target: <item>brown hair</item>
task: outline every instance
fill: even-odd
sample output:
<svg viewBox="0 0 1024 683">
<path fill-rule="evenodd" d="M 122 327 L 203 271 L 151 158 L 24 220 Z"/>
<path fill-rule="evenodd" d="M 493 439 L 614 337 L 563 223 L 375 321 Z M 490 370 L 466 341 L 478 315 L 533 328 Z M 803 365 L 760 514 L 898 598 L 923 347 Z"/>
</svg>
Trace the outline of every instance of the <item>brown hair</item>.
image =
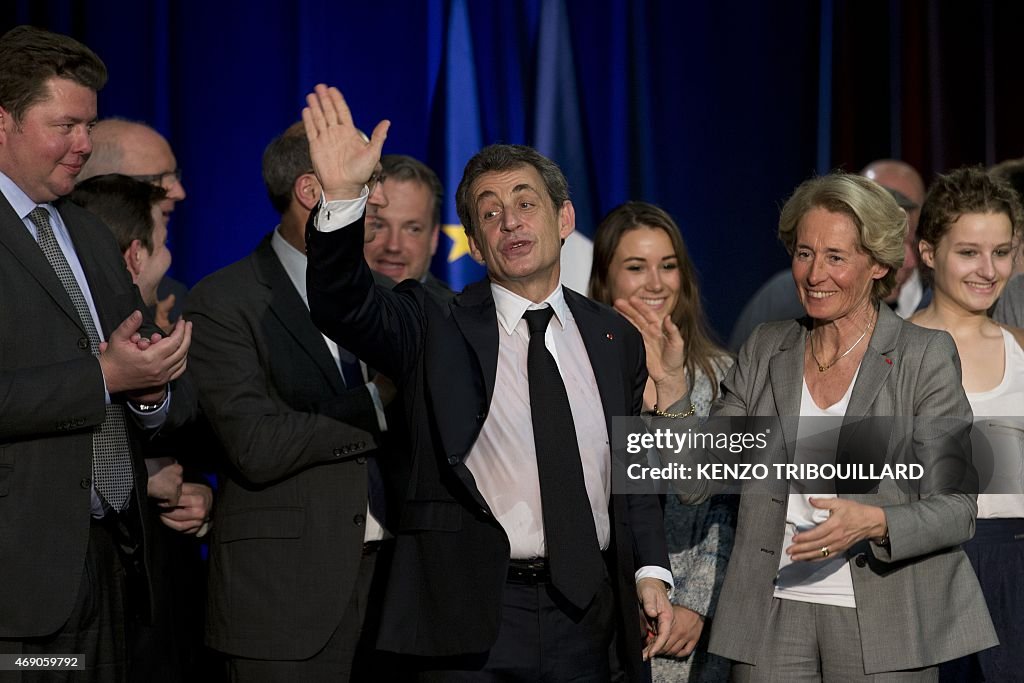
<svg viewBox="0 0 1024 683">
<path fill-rule="evenodd" d="M 1024 214 L 1020 198 L 1012 186 L 1005 180 L 985 171 L 981 166 L 971 166 L 957 169 L 947 174 L 938 176 L 930 187 L 923 205 L 917 232 L 918 241 L 926 241 L 934 247 L 962 215 L 972 213 L 1003 213 L 1009 218 L 1011 225 L 1011 236 L 1014 242 L 1018 242 L 1023 228 Z M 924 276 L 930 277 L 930 269 L 922 262 Z"/>
<path fill-rule="evenodd" d="M 692 381 L 698 371 L 709 377 L 713 390 L 712 398 L 717 397 L 718 389 L 716 360 L 729 354 L 715 342 L 706 321 L 699 290 L 698 275 L 677 225 L 668 213 L 656 205 L 640 201 L 629 201 L 615 208 L 602 219 L 595 234 L 593 260 L 589 284 L 589 294 L 592 299 L 608 305 L 613 304 L 609 279 L 610 266 L 623 234 L 644 227 L 663 230 L 669 238 L 679 267 L 680 283 L 676 304 L 671 314 L 672 322 L 677 325 L 685 342 L 685 368 Z"/>
<path fill-rule="evenodd" d="M 97 93 L 105 85 L 108 73 L 104 64 L 96 54 L 83 44 L 69 37 L 29 26 L 23 25 L 12 29 L 0 37 L 0 106 L 8 111 L 16 124 L 20 124 L 24 115 L 30 107 L 43 100 L 47 95 L 47 81 L 54 77 L 68 79 Z"/>
<path fill-rule="evenodd" d="M 482 175 L 489 172 L 507 171 L 525 166 L 531 166 L 538 172 L 553 203 L 556 214 L 570 197 L 567 180 L 557 164 L 530 147 L 520 145 L 496 144 L 484 148 L 470 159 L 465 168 L 463 176 L 456 191 L 456 211 L 467 235 L 473 238 L 476 227 L 473 200 L 470 194 L 472 184 Z"/>
</svg>

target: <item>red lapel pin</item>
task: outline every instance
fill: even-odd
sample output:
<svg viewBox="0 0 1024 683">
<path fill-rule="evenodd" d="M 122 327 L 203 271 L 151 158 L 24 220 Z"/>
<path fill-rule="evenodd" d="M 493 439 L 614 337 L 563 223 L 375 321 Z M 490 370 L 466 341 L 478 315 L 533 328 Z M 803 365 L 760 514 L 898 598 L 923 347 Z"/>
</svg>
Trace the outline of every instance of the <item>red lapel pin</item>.
<svg viewBox="0 0 1024 683">
<path fill-rule="evenodd" d="M 614 339 L 614 335 L 612 333 L 608 333 L 607 332 L 606 337 L 608 340 L 612 340 Z"/>
</svg>

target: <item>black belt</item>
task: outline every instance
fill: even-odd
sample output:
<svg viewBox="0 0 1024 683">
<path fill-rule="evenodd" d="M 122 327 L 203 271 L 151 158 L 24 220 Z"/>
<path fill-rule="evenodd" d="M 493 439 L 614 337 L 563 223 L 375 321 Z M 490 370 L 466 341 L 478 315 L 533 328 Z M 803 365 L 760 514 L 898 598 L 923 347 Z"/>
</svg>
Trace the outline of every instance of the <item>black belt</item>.
<svg viewBox="0 0 1024 683">
<path fill-rule="evenodd" d="M 527 560 L 512 559 L 509 563 L 507 574 L 507 581 L 516 584 L 535 585 L 550 582 L 550 572 L 546 558 L 535 558 Z"/>
</svg>

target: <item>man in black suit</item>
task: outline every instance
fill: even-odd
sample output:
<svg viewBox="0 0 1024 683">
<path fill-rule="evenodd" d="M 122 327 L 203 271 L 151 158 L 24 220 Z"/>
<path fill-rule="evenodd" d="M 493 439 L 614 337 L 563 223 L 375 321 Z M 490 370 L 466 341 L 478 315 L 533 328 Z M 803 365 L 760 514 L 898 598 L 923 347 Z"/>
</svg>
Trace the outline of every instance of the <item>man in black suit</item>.
<svg viewBox="0 0 1024 683">
<path fill-rule="evenodd" d="M 191 290 L 186 314 L 196 327 L 193 362 L 203 408 L 223 446 L 228 460 L 214 513 L 207 615 L 207 644 L 226 655 L 231 681 L 328 681 L 361 680 L 359 646 L 382 529 L 368 509 L 368 484 L 383 423 L 383 409 L 394 391 L 365 380 L 359 360 L 324 337 L 312 323 L 306 303 L 304 225 L 322 190 L 312 171 L 308 143 L 300 123 L 269 143 L 263 158 L 263 179 L 281 223 L 244 259 L 205 278 Z"/>
<path fill-rule="evenodd" d="M 92 150 L 88 131 L 96 119 L 96 94 L 106 81 L 106 69 L 94 52 L 70 38 L 22 25 L 0 37 L 0 287 L 0 321 L 0 443 L 0 644 L 0 653 L 32 655 L 83 653 L 87 680 L 122 680 L 126 673 L 125 614 L 148 610 L 149 596 L 145 571 L 145 473 L 141 458 L 142 440 L 158 428 L 169 429 L 192 414 L 187 392 L 170 395 L 169 382 L 184 373 L 192 326 L 181 321 L 167 337 L 155 330 L 109 230 L 88 213 L 60 199 L 72 190 L 76 176 Z"/>
<path fill-rule="evenodd" d="M 671 581 L 658 500 L 652 496 L 610 496 L 610 419 L 639 412 L 646 375 L 641 337 L 621 316 L 559 286 L 560 243 L 574 230 L 574 214 L 565 179 L 556 165 L 529 148 L 505 145 L 486 148 L 468 163 L 456 200 L 475 257 L 487 264 L 488 277 L 442 305 L 409 280 L 392 290 L 375 285 L 362 257 L 363 209 L 367 181 L 380 155 L 388 123 L 378 124 L 369 143 L 359 138 L 340 91 L 318 84 L 302 114 L 324 200 L 307 225 L 309 303 L 314 320 L 326 333 L 396 380 L 406 404 L 411 446 L 411 478 L 397 531 L 395 556 L 386 590 L 378 648 L 419 657 L 424 680 L 608 680 L 614 672 L 608 656 L 612 651 L 629 680 L 642 680 L 640 616 L 650 630 L 644 656 L 656 655 L 667 637 L 672 618 L 666 590 Z M 540 405 L 552 406 L 546 415 L 531 414 Z"/>
<path fill-rule="evenodd" d="M 443 187 L 436 173 L 423 163 L 408 155 L 384 155 L 381 159 L 381 191 L 387 200 L 368 221 L 368 226 L 375 238 L 364 245 L 364 256 L 371 269 L 399 283 L 407 279 L 419 280 L 428 291 L 444 300 L 452 296 L 450 289 L 428 271 L 436 250 L 440 231 Z"/>
</svg>

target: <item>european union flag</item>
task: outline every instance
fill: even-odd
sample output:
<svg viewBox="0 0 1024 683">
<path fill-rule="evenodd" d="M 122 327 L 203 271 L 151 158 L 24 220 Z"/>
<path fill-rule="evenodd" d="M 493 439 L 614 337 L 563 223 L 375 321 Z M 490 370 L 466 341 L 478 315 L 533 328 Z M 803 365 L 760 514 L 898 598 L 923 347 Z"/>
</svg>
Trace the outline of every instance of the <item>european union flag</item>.
<svg viewBox="0 0 1024 683">
<path fill-rule="evenodd" d="M 466 0 L 451 0 L 440 76 L 437 81 L 432 103 L 433 121 L 442 125 L 431 125 L 431 130 L 444 130 L 443 149 L 432 148 L 432 166 L 439 169 L 445 192 L 445 202 L 442 212 L 442 238 L 432 264 L 432 271 L 456 292 L 485 276 L 484 268 L 471 258 L 467 238 L 456 212 L 454 196 L 466 163 L 482 146 L 481 126 L 473 48 Z"/>
</svg>

